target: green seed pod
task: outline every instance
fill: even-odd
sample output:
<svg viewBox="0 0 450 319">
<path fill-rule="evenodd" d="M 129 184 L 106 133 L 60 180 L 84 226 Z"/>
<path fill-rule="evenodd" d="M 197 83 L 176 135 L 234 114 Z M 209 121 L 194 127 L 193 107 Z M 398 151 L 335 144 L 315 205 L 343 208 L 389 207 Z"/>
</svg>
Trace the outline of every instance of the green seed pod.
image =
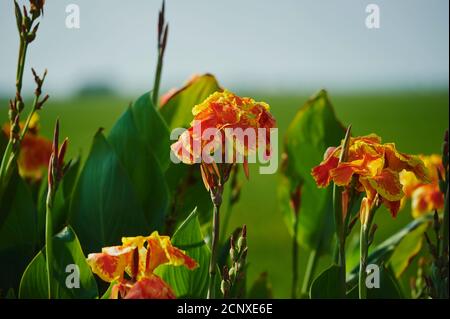
<svg viewBox="0 0 450 319">
<path fill-rule="evenodd" d="M 221 285 L 221 291 L 224 296 L 226 296 L 228 293 L 230 289 L 230 285 L 229 281 L 225 280 L 222 280 Z"/>
<path fill-rule="evenodd" d="M 246 249 L 247 242 L 246 237 L 239 237 L 237 245 L 238 251 L 240 251 L 241 252 L 245 247 Z"/>
<path fill-rule="evenodd" d="M 231 281 L 234 281 L 236 276 L 236 269 L 233 267 L 232 266 L 229 270 L 229 277 Z"/>
<path fill-rule="evenodd" d="M 236 261 L 236 255 L 235 250 L 232 246 L 229 251 L 229 253 L 230 257 L 233 262 Z"/>
</svg>

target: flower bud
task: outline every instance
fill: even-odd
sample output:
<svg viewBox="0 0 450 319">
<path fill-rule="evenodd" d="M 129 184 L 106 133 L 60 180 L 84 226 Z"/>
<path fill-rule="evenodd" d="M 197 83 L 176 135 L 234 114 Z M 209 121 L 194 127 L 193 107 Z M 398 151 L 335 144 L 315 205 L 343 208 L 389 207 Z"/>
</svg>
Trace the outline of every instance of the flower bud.
<svg viewBox="0 0 450 319">
<path fill-rule="evenodd" d="M 244 249 L 246 248 L 247 242 L 246 237 L 239 237 L 237 245 L 238 251 L 240 251 L 240 252 Z"/>
<path fill-rule="evenodd" d="M 230 285 L 231 286 L 229 281 L 227 280 L 222 280 L 221 285 L 221 291 L 224 296 L 226 296 L 228 293 L 230 289 Z"/>
<path fill-rule="evenodd" d="M 236 269 L 233 267 L 232 266 L 229 270 L 228 274 L 231 281 L 234 281 L 236 276 Z"/>
<path fill-rule="evenodd" d="M 236 258 L 235 250 L 232 246 L 229 251 L 230 258 L 233 262 L 234 260 L 235 262 Z"/>
</svg>

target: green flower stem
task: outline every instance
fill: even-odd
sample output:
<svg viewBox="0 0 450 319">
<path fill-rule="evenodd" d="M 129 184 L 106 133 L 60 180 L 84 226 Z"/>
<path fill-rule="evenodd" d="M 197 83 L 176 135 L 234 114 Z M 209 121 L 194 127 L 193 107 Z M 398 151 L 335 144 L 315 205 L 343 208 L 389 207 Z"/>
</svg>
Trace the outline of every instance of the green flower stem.
<svg viewBox="0 0 450 319">
<path fill-rule="evenodd" d="M 367 270 L 368 252 L 370 243 L 369 238 L 371 231 L 372 224 L 375 213 L 379 206 L 375 204 L 370 211 L 365 224 L 361 224 L 360 235 L 360 265 L 358 285 L 359 289 L 359 299 L 367 299 L 367 290 L 366 283 L 367 273 L 366 268 Z"/>
<path fill-rule="evenodd" d="M 46 203 L 46 221 L 45 234 L 46 246 L 45 250 L 46 254 L 46 264 L 47 276 L 48 296 L 49 300 L 54 296 L 53 285 L 52 286 L 53 270 L 52 264 L 53 256 L 53 241 L 52 243 L 53 235 L 53 229 L 52 212 L 54 196 L 53 191 L 49 185 Z"/>
<path fill-rule="evenodd" d="M 336 230 L 338 249 L 338 264 L 340 271 L 339 281 L 340 295 L 342 298 L 345 297 L 346 283 L 346 265 L 345 242 L 345 235 L 342 210 L 342 188 L 334 184 L 333 191 L 333 199 L 334 217 Z"/>
<path fill-rule="evenodd" d="M 211 190 L 211 198 L 214 206 L 213 211 L 212 237 L 211 252 L 209 267 L 209 281 L 208 288 L 207 299 L 215 299 L 215 280 L 217 264 L 217 249 L 219 239 L 220 227 L 220 209 L 222 198 L 223 186 L 219 185 L 215 190 Z"/>
<path fill-rule="evenodd" d="M 308 260 L 308 261 L 303 281 L 302 290 L 302 295 L 307 295 L 313 278 L 318 261 L 319 258 L 318 249 L 313 249 L 315 250 L 311 250 Z"/>
<path fill-rule="evenodd" d="M 0 166 L 0 199 L 1 199 L 8 184 L 11 177 L 17 155 L 18 149 L 14 147 L 14 142 L 12 134 L 10 134 L 9 140 L 4 152 Z M 26 60 L 28 45 L 29 44 L 26 38 L 26 34 L 22 34 L 19 29 L 20 40 L 19 45 L 19 51 L 16 72 L 16 100 L 21 97 L 21 93 L 23 80 L 23 77 Z M 11 128 L 14 123 L 15 118 L 11 118 L 10 120 Z M 30 24 L 33 25 L 35 19 L 33 17 Z M 21 113 L 21 108 L 17 112 Z"/>
<path fill-rule="evenodd" d="M 26 59 L 26 57 L 28 46 L 28 42 L 22 36 L 21 38 L 19 48 L 19 53 L 17 66 L 16 77 L 16 91 L 20 93 L 22 88 L 23 76 Z"/>
<path fill-rule="evenodd" d="M 298 243 L 297 239 L 298 227 L 298 214 L 296 214 L 294 218 L 293 232 L 292 253 L 292 279 L 291 298 L 296 300 L 297 296 L 298 276 Z"/>
<path fill-rule="evenodd" d="M 227 206 L 223 217 L 222 230 L 220 237 L 220 242 L 222 243 L 224 242 L 228 227 L 229 222 L 232 212 L 232 208 L 233 204 L 231 203 L 231 199 L 232 195 L 230 194 Z"/>
<path fill-rule="evenodd" d="M 156 72 L 153 90 L 153 96 L 152 96 L 154 107 L 158 108 L 159 103 L 158 105 L 159 91 L 161 78 L 163 62 L 163 54 L 161 50 L 159 50 L 158 57 Z"/>
</svg>

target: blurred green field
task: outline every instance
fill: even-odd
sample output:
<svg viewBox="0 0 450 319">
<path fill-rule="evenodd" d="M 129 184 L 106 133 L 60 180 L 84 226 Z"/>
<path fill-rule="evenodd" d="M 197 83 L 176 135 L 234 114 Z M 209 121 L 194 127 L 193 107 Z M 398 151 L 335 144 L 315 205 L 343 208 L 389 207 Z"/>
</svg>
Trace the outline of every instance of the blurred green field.
<svg viewBox="0 0 450 319">
<path fill-rule="evenodd" d="M 409 92 L 348 95 L 330 93 L 338 118 L 346 125 L 352 123 L 355 136 L 374 132 L 381 136 L 385 142 L 395 142 L 400 151 L 411 153 L 439 153 L 444 130 L 448 127 L 449 105 L 448 91 L 434 92 Z M 277 180 L 276 175 L 259 175 L 256 167 L 251 167 L 250 180 L 244 183 L 240 202 L 235 206 L 230 224 L 229 231 L 234 227 L 246 224 L 248 228 L 249 257 L 249 282 L 253 281 L 261 272 L 268 271 L 273 287 L 275 297 L 286 298 L 290 295 L 291 277 L 291 240 L 277 204 L 276 184 Z M 59 100 L 51 99 L 41 113 L 42 133 L 50 138 L 55 119 L 59 116 L 61 123 L 61 135 L 70 138 L 69 157 L 81 153 L 84 159 L 89 151 L 92 138 L 100 126 L 109 131 L 115 121 L 132 100 L 127 98 L 110 96 L 92 96 Z M 280 140 L 297 110 L 308 98 L 303 95 L 267 95 L 263 93 L 254 92 L 244 94 L 269 103 L 278 122 Z M 376 222 L 380 226 L 377 234 L 377 241 L 384 239 L 409 221 L 411 217 L 407 207 L 393 221 L 385 210 L 377 214 Z M 0 124 L 7 120 L 7 100 L 0 100 Z M 302 278 L 308 253 L 302 250 L 300 254 L 300 278 Z M 325 258 L 318 268 L 326 266 Z"/>
</svg>

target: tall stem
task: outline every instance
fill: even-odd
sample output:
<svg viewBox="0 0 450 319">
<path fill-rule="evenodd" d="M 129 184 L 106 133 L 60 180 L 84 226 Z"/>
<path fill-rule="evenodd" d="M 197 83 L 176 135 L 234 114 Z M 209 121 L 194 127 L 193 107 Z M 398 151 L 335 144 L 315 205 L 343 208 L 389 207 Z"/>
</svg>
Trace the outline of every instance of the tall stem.
<svg viewBox="0 0 450 319">
<path fill-rule="evenodd" d="M 334 217 L 337 237 L 338 251 L 339 256 L 338 263 L 339 268 L 340 272 L 339 280 L 340 296 L 345 298 L 346 273 L 346 267 L 345 244 L 345 236 L 343 220 L 342 207 L 342 188 L 334 184 L 333 193 L 333 199 Z"/>
<path fill-rule="evenodd" d="M 318 249 L 312 249 L 310 253 L 308 260 L 308 261 L 302 286 L 302 294 L 305 295 L 308 293 L 316 268 L 319 256 L 318 251 Z"/>
<path fill-rule="evenodd" d="M 15 163 L 15 158 L 16 156 L 14 148 L 14 142 L 12 134 L 10 134 L 9 140 L 4 152 L 2 160 L 0 166 L 0 200 L 3 196 L 3 194 L 9 182 L 13 168 L 12 163 Z M 18 57 L 16 73 L 16 103 L 18 98 L 21 98 L 21 94 L 23 78 L 24 70 L 26 59 L 28 43 L 24 37 L 20 36 L 19 52 Z M 10 118 L 11 126 L 14 124 L 15 118 Z M 19 112 L 22 110 L 16 110 Z"/>
<path fill-rule="evenodd" d="M 154 107 L 158 108 L 158 104 L 159 92 L 161 78 L 163 61 L 163 56 L 161 50 L 159 50 L 157 65 L 156 71 L 154 84 L 153 91 L 153 96 L 152 96 Z"/>
<path fill-rule="evenodd" d="M 360 264 L 358 285 L 359 287 L 359 299 L 367 299 L 367 289 L 366 285 L 367 271 L 367 267 L 369 244 L 370 246 L 369 240 L 373 219 L 377 209 L 379 206 L 376 202 L 371 209 L 367 218 L 366 222 L 361 224 L 360 235 Z"/>
<path fill-rule="evenodd" d="M 53 235 L 53 224 L 52 217 L 53 197 L 53 193 L 50 187 L 47 195 L 46 208 L 46 225 L 45 229 L 46 249 L 45 248 L 46 254 L 46 263 L 47 275 L 48 297 L 50 300 L 53 296 L 53 287 L 52 283 L 53 273 L 53 268 L 51 262 L 53 258 L 52 257 L 53 241 L 52 243 Z"/>
<path fill-rule="evenodd" d="M 367 225 L 362 224 L 360 231 L 360 259 L 359 282 L 359 299 L 367 299 L 367 288 L 365 283 L 366 281 L 367 274 L 366 270 L 367 266 L 368 244 L 368 229 Z"/>
<path fill-rule="evenodd" d="M 220 227 L 220 209 L 222 194 L 223 186 L 219 186 L 213 191 L 211 191 L 211 196 L 213 204 L 213 214 L 212 235 L 211 254 L 209 266 L 209 283 L 208 288 L 207 299 L 215 299 L 215 280 L 217 264 L 217 248 L 219 239 Z"/>
<path fill-rule="evenodd" d="M 295 215 L 293 235 L 292 250 L 292 279 L 291 298 L 296 300 L 297 296 L 298 276 L 298 243 L 297 239 L 298 225 L 298 215 Z"/>
</svg>

